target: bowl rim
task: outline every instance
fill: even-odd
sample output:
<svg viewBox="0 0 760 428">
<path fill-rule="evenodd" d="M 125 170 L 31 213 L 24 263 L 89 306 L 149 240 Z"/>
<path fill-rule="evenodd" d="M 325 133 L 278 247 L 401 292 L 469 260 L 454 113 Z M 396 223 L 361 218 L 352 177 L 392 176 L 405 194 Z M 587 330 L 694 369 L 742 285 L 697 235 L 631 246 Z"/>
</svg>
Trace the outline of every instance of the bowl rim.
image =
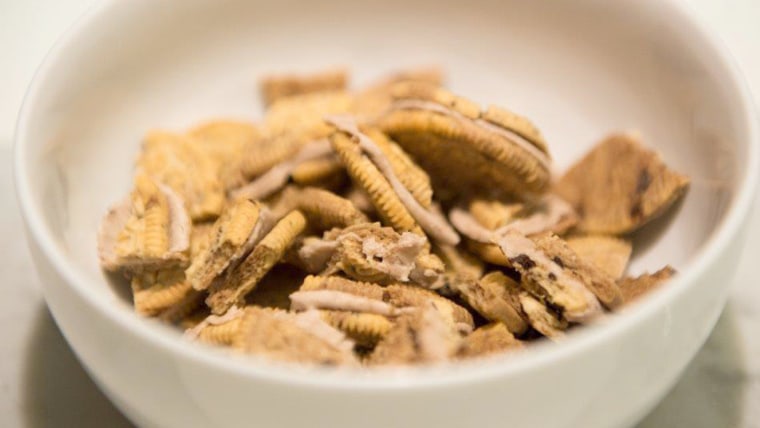
<svg viewBox="0 0 760 428">
<path fill-rule="evenodd" d="M 99 294 L 88 293 L 85 284 L 99 282 L 87 277 L 70 263 L 45 222 L 40 208 L 34 201 L 29 178 L 31 173 L 28 164 L 31 158 L 27 143 L 31 113 L 42 97 L 40 89 L 70 45 L 79 41 L 91 24 L 106 15 L 120 1 L 109 0 L 93 6 L 63 33 L 49 51 L 35 73 L 25 95 L 16 126 L 13 153 L 13 165 L 16 194 L 27 229 L 27 237 L 34 240 L 41 252 L 65 283 L 100 316 L 158 349 L 228 373 L 254 380 L 308 387 L 343 389 L 415 389 L 457 385 L 490 378 L 498 379 L 547 366 L 586 352 L 601 343 L 632 329 L 669 305 L 681 295 L 711 266 L 739 232 L 752 206 L 760 173 L 760 131 L 751 92 L 735 60 L 718 37 L 689 6 L 677 0 L 638 2 L 639 7 L 659 7 L 673 15 L 678 15 L 689 26 L 683 30 L 692 34 L 709 54 L 718 60 L 726 81 L 740 97 L 736 100 L 747 128 L 748 140 L 745 175 L 737 184 L 737 190 L 727 213 L 685 268 L 665 287 L 658 290 L 652 296 L 607 319 L 574 332 L 561 344 L 537 344 L 522 352 L 503 357 L 478 360 L 478 364 L 461 361 L 453 371 L 453 365 L 405 368 L 389 376 L 388 370 L 309 370 L 310 376 L 304 376 L 297 366 L 272 362 L 255 362 L 248 358 L 231 358 L 228 353 L 187 341 L 169 328 L 157 328 L 158 323 L 142 319 L 127 308 L 115 305 Z"/>
</svg>

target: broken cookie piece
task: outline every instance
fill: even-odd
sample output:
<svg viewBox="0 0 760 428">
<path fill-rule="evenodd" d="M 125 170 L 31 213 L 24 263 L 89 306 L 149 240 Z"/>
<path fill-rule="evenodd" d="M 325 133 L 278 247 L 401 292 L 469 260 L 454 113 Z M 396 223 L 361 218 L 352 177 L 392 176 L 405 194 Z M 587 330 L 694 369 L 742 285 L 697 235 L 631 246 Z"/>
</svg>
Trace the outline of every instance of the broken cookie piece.
<svg viewBox="0 0 760 428">
<path fill-rule="evenodd" d="M 612 135 L 599 144 L 567 171 L 555 186 L 555 191 L 574 206 L 581 218 L 578 228 L 582 231 L 589 233 L 620 235 L 632 232 L 639 228 L 664 212 L 686 192 L 690 181 L 687 177 L 669 168 L 662 160 L 658 154 L 645 148 L 630 135 Z"/>
<path fill-rule="evenodd" d="M 503 352 L 521 349 L 524 345 L 520 340 L 516 339 L 503 323 L 491 323 L 478 328 L 462 340 L 457 353 L 457 358 L 472 358 L 485 356 Z"/>
<path fill-rule="evenodd" d="M 339 311 L 335 310 L 322 310 L 320 313 L 324 321 L 343 332 L 359 345 L 367 347 L 373 346 L 387 334 L 392 327 L 393 323 L 388 317 L 382 315 L 370 313 Z"/>
<path fill-rule="evenodd" d="M 129 199 L 110 210 L 101 224 L 98 240 L 101 265 L 104 269 L 112 271 L 123 269 L 130 271 L 156 270 L 182 264 L 187 261 L 190 243 L 190 221 L 184 203 L 171 189 L 142 173 L 138 173 L 134 182 L 134 188 Z"/>
<path fill-rule="evenodd" d="M 506 326 L 510 332 L 518 335 L 524 333 L 528 327 L 525 315 L 522 311 L 518 296 L 520 292 L 520 285 L 516 282 L 499 271 L 489 273 L 479 280 L 462 281 L 453 286 L 454 290 L 474 309 L 487 320 L 500 322 Z"/>
<path fill-rule="evenodd" d="M 259 86 L 262 96 L 262 100 L 265 106 L 269 106 L 278 100 L 289 96 L 328 91 L 338 91 L 345 90 L 348 82 L 348 74 L 346 70 L 342 69 L 331 69 L 309 74 L 297 74 L 276 75 L 268 76 L 261 79 Z"/>
<path fill-rule="evenodd" d="M 532 294 L 561 309 L 563 316 L 570 321 L 577 322 L 587 321 L 599 315 L 602 309 L 597 297 L 588 289 L 580 277 L 575 273 L 565 267 L 561 258 L 554 258 L 555 254 L 546 252 L 548 245 L 541 247 L 528 238 L 515 232 L 510 232 L 501 237 L 498 244 L 513 266 L 521 275 L 522 280 L 521 284 Z"/>
<path fill-rule="evenodd" d="M 636 277 L 628 277 L 623 279 L 618 282 L 623 298 L 624 302 L 630 302 L 635 300 L 659 286 L 676 274 L 676 271 L 671 266 L 667 266 L 652 274 L 646 273 Z"/>
<path fill-rule="evenodd" d="M 418 229 L 422 228 L 432 239 L 443 244 L 458 245 L 459 237 L 446 219 L 435 206 L 426 207 L 421 204 L 399 178 L 395 169 L 403 170 L 402 165 L 395 168 L 385 153 L 371 137 L 360 130 L 354 118 L 347 116 L 330 116 L 325 119 L 339 130 L 330 137 L 331 144 L 344 164 L 350 176 L 363 187 L 372 200 L 381 218 L 401 232 L 408 231 L 419 233 Z"/>
<path fill-rule="evenodd" d="M 196 256 L 186 271 L 188 282 L 197 290 L 206 290 L 229 266 L 236 267 L 237 263 L 249 254 L 255 245 L 259 242 L 272 226 L 272 220 L 267 210 L 258 203 L 247 200 L 239 200 L 228 207 L 216 221 L 210 233 L 208 246 Z"/>
<path fill-rule="evenodd" d="M 573 236 L 566 239 L 567 245 L 582 259 L 594 265 L 616 280 L 622 277 L 627 267 L 632 251 L 632 245 L 629 241 L 615 237 L 602 235 L 587 235 L 583 236 Z"/>
<path fill-rule="evenodd" d="M 192 219 L 197 220 L 212 219 L 219 215 L 225 202 L 224 189 L 218 174 L 218 166 L 211 157 L 199 148 L 199 144 L 190 136 L 161 131 L 153 131 L 146 136 L 143 142 L 142 151 L 137 161 L 137 168 L 153 178 L 169 187 L 182 198 Z"/>
<path fill-rule="evenodd" d="M 564 337 L 565 331 L 568 327 L 568 323 L 562 316 L 528 293 L 522 292 L 519 296 L 523 311 L 526 314 L 530 324 L 533 328 L 544 336 L 550 339 L 556 340 Z"/>
<path fill-rule="evenodd" d="M 282 259 L 284 254 L 306 227 L 306 218 L 298 211 L 293 211 L 277 223 L 255 246 L 247 257 L 226 275 L 225 280 L 212 283 L 206 303 L 211 309 L 213 314 L 222 314 L 234 305 L 242 304 L 245 295 L 255 288 L 258 283 L 271 268 Z"/>
<path fill-rule="evenodd" d="M 385 336 L 377 345 L 367 361 L 369 365 L 394 365 L 407 364 L 438 363 L 446 361 L 456 353 L 459 348 L 461 339 L 459 335 L 444 318 L 432 302 L 425 307 L 399 318 Z"/>
<path fill-rule="evenodd" d="M 323 321 L 318 312 L 314 311 L 298 314 L 256 307 L 246 307 L 240 323 L 239 332 L 233 340 L 232 347 L 244 353 L 264 356 L 279 360 L 327 366 L 358 365 L 358 360 L 352 351 L 354 344 L 340 331 Z"/>
<path fill-rule="evenodd" d="M 416 83 L 412 84 L 398 84 L 394 89 L 395 101 L 386 115 L 379 120 L 379 127 L 401 145 L 431 176 L 437 193 L 445 200 L 452 199 L 455 194 L 483 194 L 496 189 L 519 197 L 533 195 L 543 192 L 549 184 L 551 162 L 541 138 L 526 139 L 525 135 L 536 137 L 533 127 L 527 128 L 527 119 L 517 119 L 513 113 L 492 108 L 483 113 L 478 105 L 438 87 Z"/>
</svg>

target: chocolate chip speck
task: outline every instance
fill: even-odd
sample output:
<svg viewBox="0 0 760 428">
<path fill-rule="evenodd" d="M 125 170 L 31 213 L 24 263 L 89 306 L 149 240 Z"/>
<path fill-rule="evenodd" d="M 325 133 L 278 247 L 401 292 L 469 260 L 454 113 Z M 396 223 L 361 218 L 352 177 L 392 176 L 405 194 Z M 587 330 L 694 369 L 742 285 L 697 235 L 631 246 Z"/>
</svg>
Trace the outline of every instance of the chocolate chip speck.
<svg viewBox="0 0 760 428">
<path fill-rule="evenodd" d="M 553 281 L 556 281 L 557 278 L 555 274 L 553 273 L 549 273 L 548 276 L 549 279 Z"/>
<path fill-rule="evenodd" d="M 643 213 L 642 209 L 641 202 L 640 200 L 635 200 L 630 209 L 630 217 L 633 219 L 638 219 L 642 217 Z"/>
<path fill-rule="evenodd" d="M 636 193 L 642 193 L 647 190 L 651 182 L 651 177 L 647 169 L 645 168 L 640 171 L 640 173 L 637 182 Z"/>
<path fill-rule="evenodd" d="M 563 262 L 558 256 L 554 256 L 552 259 L 553 262 L 562 268 L 566 267 L 565 266 Z"/>
<path fill-rule="evenodd" d="M 389 292 L 386 290 L 384 290 L 382 295 L 382 299 L 385 303 L 386 302 L 390 301 L 391 297 Z"/>
<path fill-rule="evenodd" d="M 531 269 L 535 266 L 535 262 L 526 255 L 524 254 L 520 254 L 517 256 L 509 259 L 511 263 L 519 265 L 527 270 Z"/>
</svg>

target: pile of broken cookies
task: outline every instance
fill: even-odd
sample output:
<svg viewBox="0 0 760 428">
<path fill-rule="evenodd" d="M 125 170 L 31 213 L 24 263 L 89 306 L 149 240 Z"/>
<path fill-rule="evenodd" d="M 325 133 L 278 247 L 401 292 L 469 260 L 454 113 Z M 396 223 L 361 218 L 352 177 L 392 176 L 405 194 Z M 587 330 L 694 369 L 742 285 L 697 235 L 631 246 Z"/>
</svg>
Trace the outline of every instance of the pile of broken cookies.
<svg viewBox="0 0 760 428">
<path fill-rule="evenodd" d="M 346 71 L 334 70 L 308 75 L 273 76 L 260 81 L 266 112 L 260 124 L 223 120 L 208 122 L 186 132 L 152 131 L 144 138 L 130 196 L 112 207 L 101 224 L 98 242 L 101 267 L 129 278 L 136 312 L 184 327 L 188 338 L 246 353 L 290 361 L 326 365 L 420 364 L 475 357 L 516 349 L 543 337 L 558 341 L 572 327 L 586 324 L 626 304 L 674 275 L 669 265 L 652 274 L 626 277 L 633 233 L 664 212 L 685 193 L 690 180 L 666 166 L 658 155 L 628 135 L 613 135 L 603 140 L 560 177 L 553 177 L 551 157 L 541 132 L 526 118 L 499 107 L 482 107 L 445 89 L 439 69 L 397 72 L 360 91 L 348 91 Z"/>
</svg>

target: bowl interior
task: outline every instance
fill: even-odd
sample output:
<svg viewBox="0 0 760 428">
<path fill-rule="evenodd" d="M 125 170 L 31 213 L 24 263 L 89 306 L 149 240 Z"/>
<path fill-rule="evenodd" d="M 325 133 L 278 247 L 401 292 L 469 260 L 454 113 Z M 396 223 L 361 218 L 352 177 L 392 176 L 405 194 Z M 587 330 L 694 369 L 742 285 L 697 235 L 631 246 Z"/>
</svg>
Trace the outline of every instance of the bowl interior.
<svg viewBox="0 0 760 428">
<path fill-rule="evenodd" d="M 262 115 L 256 89 L 256 76 L 273 71 L 308 71 L 336 65 L 350 66 L 358 86 L 387 71 L 407 66 L 437 64 L 448 70 L 451 89 L 483 104 L 497 104 L 527 115 L 544 133 L 561 171 L 610 131 L 639 131 L 645 143 L 659 150 L 670 165 L 692 177 L 693 184 L 683 203 L 671 214 L 647 227 L 637 239 L 632 273 L 659 268 L 667 262 L 683 270 L 720 223 L 745 172 L 749 138 L 736 87 L 725 80 L 728 72 L 675 15 L 660 1 L 569 1 L 535 2 L 488 0 L 473 2 L 407 1 L 359 2 L 344 0 L 313 2 L 243 0 L 163 2 L 140 0 L 112 3 L 97 10 L 69 35 L 44 68 L 28 106 L 24 142 L 32 199 L 57 244 L 74 267 L 90 278 L 89 293 L 105 295 L 126 309 L 129 298 L 110 285 L 97 265 L 95 234 L 103 212 L 128 192 L 135 158 L 144 132 L 155 127 L 181 131 L 200 121 L 222 116 L 256 120 Z"/>
</svg>

